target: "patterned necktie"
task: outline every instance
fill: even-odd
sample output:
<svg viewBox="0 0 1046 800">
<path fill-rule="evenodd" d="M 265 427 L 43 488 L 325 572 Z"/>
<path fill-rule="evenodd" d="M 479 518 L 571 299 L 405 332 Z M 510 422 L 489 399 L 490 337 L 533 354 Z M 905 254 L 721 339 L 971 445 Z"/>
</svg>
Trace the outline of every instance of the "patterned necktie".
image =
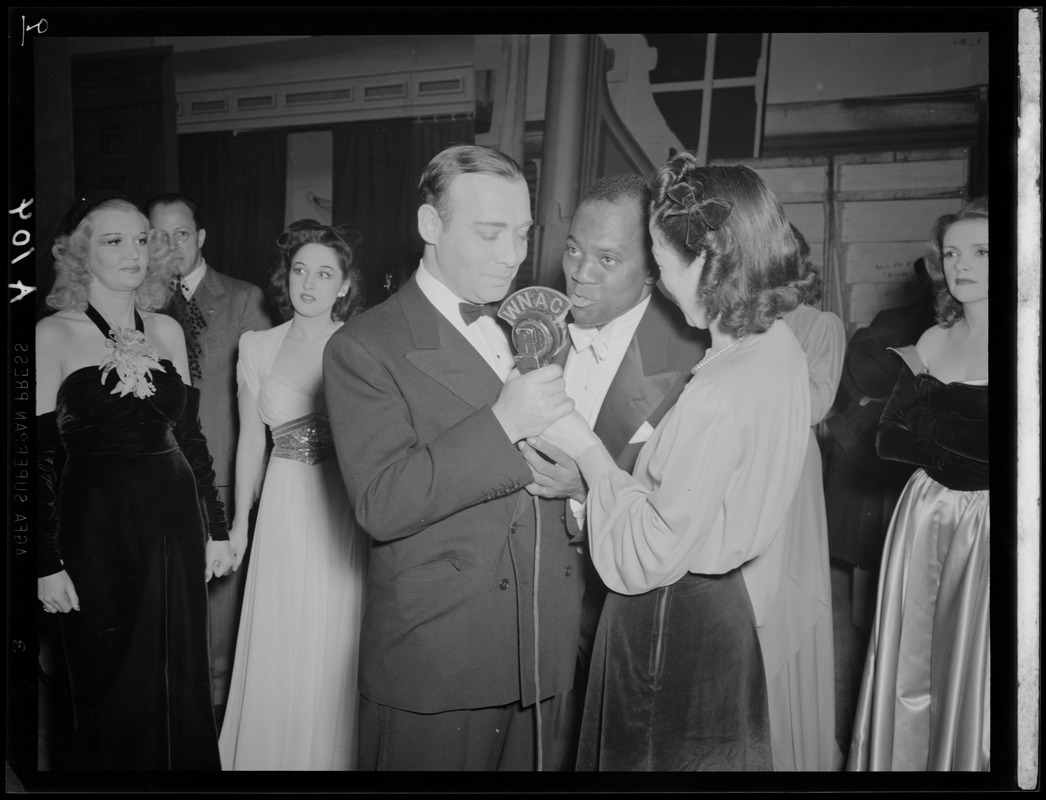
<svg viewBox="0 0 1046 800">
<path fill-rule="evenodd" d="M 497 303 L 481 304 L 477 304 L 461 302 L 459 308 L 462 318 L 466 325 L 470 325 L 482 316 L 489 316 L 496 321 L 497 315 Z"/>
<path fill-rule="evenodd" d="M 570 322 L 568 328 L 572 342 L 576 350 L 580 352 L 591 345 L 597 361 L 603 361 L 607 356 L 609 351 L 610 327 L 606 326 L 599 328 L 580 326 Z"/>
<path fill-rule="evenodd" d="M 175 278 L 172 282 L 172 290 L 169 311 L 181 324 L 185 338 L 191 379 L 198 380 L 203 376 L 200 365 L 201 346 L 199 342 L 199 335 L 206 326 L 206 321 L 195 299 L 191 296 L 185 299 L 189 292 L 187 284 L 180 278 Z"/>
</svg>

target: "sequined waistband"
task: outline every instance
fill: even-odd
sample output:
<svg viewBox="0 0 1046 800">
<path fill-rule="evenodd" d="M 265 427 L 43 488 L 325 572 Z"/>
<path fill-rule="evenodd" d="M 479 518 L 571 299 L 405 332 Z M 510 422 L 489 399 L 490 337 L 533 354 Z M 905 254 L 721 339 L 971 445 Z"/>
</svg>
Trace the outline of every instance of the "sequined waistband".
<svg viewBox="0 0 1046 800">
<path fill-rule="evenodd" d="M 274 446 L 271 457 L 292 459 L 310 465 L 316 464 L 334 455 L 334 448 L 329 423 L 326 417 L 318 413 L 313 413 L 272 428 Z"/>
</svg>

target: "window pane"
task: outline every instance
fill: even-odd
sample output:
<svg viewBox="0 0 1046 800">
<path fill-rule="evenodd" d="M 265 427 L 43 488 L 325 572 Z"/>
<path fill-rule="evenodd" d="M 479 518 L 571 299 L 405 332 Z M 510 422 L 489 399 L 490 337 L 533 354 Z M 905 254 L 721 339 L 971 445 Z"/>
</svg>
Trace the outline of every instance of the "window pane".
<svg viewBox="0 0 1046 800">
<path fill-rule="evenodd" d="M 714 79 L 749 77 L 756 75 L 762 44 L 762 33 L 729 33 L 717 35 L 714 64 Z"/>
<path fill-rule="evenodd" d="M 708 153 L 708 160 L 728 158 L 753 158 L 757 107 L 754 87 L 738 87 L 734 88 L 717 89 L 713 91 L 710 114 L 712 122 L 709 134 Z"/>
<path fill-rule="evenodd" d="M 704 76 L 704 69 L 707 45 L 707 34 L 644 34 L 647 43 L 658 51 L 656 66 L 650 72 L 650 81 L 653 85 L 672 82 L 702 80 Z"/>
<path fill-rule="evenodd" d="M 653 96 L 657 105 L 670 129 L 679 138 L 685 149 L 696 149 L 699 143 L 701 123 L 702 101 L 702 94 L 699 89 L 673 92 L 656 92 Z"/>
</svg>

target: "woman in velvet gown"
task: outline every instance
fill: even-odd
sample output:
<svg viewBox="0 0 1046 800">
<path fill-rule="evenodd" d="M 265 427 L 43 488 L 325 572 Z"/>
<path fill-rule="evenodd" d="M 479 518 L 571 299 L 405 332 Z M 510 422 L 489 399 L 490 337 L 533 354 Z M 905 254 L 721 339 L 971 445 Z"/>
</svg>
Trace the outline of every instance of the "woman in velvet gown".
<svg viewBox="0 0 1046 800">
<path fill-rule="evenodd" d="M 810 423 L 809 380 L 804 352 L 780 316 L 795 307 L 813 279 L 796 256 L 797 244 L 776 198 L 753 171 L 743 166 L 704 167 L 688 152 L 675 157 L 653 177 L 650 230 L 660 274 L 659 288 L 679 306 L 688 324 L 710 330 L 713 344 L 676 403 L 643 446 L 631 475 L 618 469 L 604 447 L 576 412 L 554 423 L 541 437 L 576 460 L 589 489 L 586 507 L 590 554 L 609 590 L 597 630 L 582 721 L 577 766 L 579 770 L 772 770 L 766 683 L 757 626 L 764 621 L 784 574 L 782 527 L 806 457 Z"/>
<path fill-rule="evenodd" d="M 238 565 L 246 547 L 246 528 L 254 488 L 262 474 L 266 426 L 271 432 L 274 446 L 264 476 L 242 610 L 227 709 L 220 736 L 220 751 L 224 770 L 343 770 L 355 768 L 357 752 L 357 656 L 369 538 L 356 525 L 334 454 L 323 400 L 322 355 L 327 340 L 360 305 L 360 272 L 353 262 L 354 235 L 350 231 L 303 220 L 292 223 L 278 241 L 281 262 L 273 277 L 274 295 L 290 321 L 268 331 L 244 333 L 240 341 L 238 369 L 240 428 L 236 468 L 236 511 L 230 534 Z"/>
<path fill-rule="evenodd" d="M 39 450 L 39 514 L 41 529 L 38 594 L 46 612 L 60 614 L 60 628 L 68 665 L 74 709 L 72 768 L 103 770 L 217 769 L 219 765 L 208 665 L 206 581 L 231 569 L 233 560 L 222 507 L 214 489 L 210 458 L 197 420 L 198 392 L 186 385 L 187 361 L 181 329 L 171 318 L 150 312 L 165 301 L 170 272 L 164 267 L 165 244 L 149 237 L 148 222 L 132 203 L 109 192 L 88 195 L 70 209 L 54 249 L 58 276 L 47 303 L 58 311 L 37 326 L 37 427 Z M 55 453 L 64 450 L 64 469 L 55 473 Z"/>
<path fill-rule="evenodd" d="M 917 465 L 899 500 L 888 533 L 880 575 L 877 605 L 859 698 L 849 760 L 850 770 L 988 770 L 990 766 L 990 690 L 989 565 L 990 525 L 988 441 L 988 199 L 976 199 L 956 214 L 940 218 L 931 236 L 928 266 L 937 294 L 938 325 L 925 332 L 916 345 L 896 350 L 905 365 L 883 414 L 876 438 L 880 457 Z"/>
</svg>

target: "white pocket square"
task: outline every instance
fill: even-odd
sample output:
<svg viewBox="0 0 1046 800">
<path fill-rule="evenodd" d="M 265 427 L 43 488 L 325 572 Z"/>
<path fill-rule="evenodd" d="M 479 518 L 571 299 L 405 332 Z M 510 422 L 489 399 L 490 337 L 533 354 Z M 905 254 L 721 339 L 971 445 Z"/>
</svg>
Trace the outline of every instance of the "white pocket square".
<svg viewBox="0 0 1046 800">
<path fill-rule="evenodd" d="M 654 429 L 648 422 L 644 421 L 643 423 L 630 440 L 628 444 L 642 443 L 646 442 L 650 437 L 654 430 Z"/>
</svg>

